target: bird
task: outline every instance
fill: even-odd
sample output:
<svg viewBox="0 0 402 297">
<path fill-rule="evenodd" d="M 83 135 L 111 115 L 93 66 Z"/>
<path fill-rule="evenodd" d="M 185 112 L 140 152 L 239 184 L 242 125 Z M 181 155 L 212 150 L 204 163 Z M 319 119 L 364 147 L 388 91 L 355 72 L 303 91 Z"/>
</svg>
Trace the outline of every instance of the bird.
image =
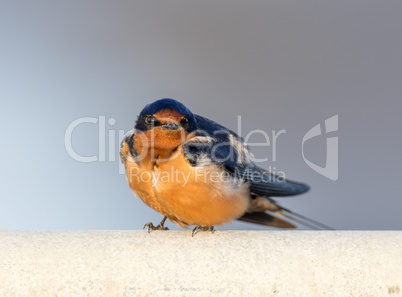
<svg viewBox="0 0 402 297">
<path fill-rule="evenodd" d="M 194 226 L 192 234 L 202 231 L 214 231 L 215 227 L 238 220 L 261 225 L 283 228 L 295 228 L 298 223 L 314 229 L 331 229 L 325 225 L 281 206 L 271 197 L 285 197 L 306 193 L 310 188 L 306 184 L 287 180 L 270 172 L 254 163 L 249 148 L 242 137 L 231 130 L 205 117 L 193 113 L 179 101 L 165 97 L 145 106 L 138 116 L 133 130 L 127 133 L 121 143 L 120 158 L 125 167 L 128 184 L 134 193 L 145 204 L 164 216 L 160 224 L 154 226 L 151 222 L 144 225 L 150 233 L 153 230 L 170 230 L 164 224 L 167 219 L 183 228 Z"/>
</svg>

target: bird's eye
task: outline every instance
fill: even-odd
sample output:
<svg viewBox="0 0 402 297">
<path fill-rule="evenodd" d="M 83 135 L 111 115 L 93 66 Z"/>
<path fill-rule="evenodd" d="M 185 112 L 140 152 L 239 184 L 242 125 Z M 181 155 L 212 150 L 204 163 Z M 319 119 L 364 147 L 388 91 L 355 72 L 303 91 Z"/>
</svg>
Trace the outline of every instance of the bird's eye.
<svg viewBox="0 0 402 297">
<path fill-rule="evenodd" d="M 182 118 L 181 123 L 184 124 L 188 124 L 189 120 L 187 117 L 183 117 L 185 118 Z"/>
<path fill-rule="evenodd" d="M 148 125 L 151 125 L 153 121 L 154 120 L 152 116 L 146 116 L 145 121 Z"/>
</svg>

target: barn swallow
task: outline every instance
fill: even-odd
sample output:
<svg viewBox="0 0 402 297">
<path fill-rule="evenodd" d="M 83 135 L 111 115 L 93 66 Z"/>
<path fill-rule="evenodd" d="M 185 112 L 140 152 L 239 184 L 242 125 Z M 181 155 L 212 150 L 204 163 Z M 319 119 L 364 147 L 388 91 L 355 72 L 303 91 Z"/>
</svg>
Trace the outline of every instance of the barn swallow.
<svg viewBox="0 0 402 297">
<path fill-rule="evenodd" d="M 133 192 L 147 205 L 164 216 L 160 224 L 155 227 L 151 222 L 145 225 L 149 230 L 169 230 L 164 225 L 166 219 L 184 228 L 194 224 L 193 235 L 199 231 L 213 231 L 214 227 L 236 220 L 283 228 L 296 228 L 292 222 L 300 223 L 315 229 L 329 229 L 327 226 L 280 206 L 271 196 L 283 197 L 301 194 L 308 191 L 309 187 L 305 184 L 282 179 L 252 162 L 248 146 L 240 136 L 219 124 L 202 116 L 194 114 L 181 103 L 173 99 L 161 99 L 146 106 L 139 115 L 134 128 L 121 143 L 120 158 L 125 167 L 128 183 Z"/>
</svg>

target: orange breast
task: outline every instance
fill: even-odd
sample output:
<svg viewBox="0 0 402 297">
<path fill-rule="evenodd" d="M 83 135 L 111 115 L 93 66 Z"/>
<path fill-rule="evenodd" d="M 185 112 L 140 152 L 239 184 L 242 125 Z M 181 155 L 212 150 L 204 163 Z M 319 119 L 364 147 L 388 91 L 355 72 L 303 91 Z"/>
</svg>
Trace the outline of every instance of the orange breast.
<svg viewBox="0 0 402 297">
<path fill-rule="evenodd" d="M 247 210 L 249 201 L 249 193 L 246 185 L 234 182 L 231 178 L 223 173 L 217 166 L 213 165 L 202 168 L 192 167 L 185 159 L 181 153 L 176 159 L 166 162 L 159 163 L 157 168 L 154 169 L 155 177 L 154 191 L 158 201 L 166 207 L 174 216 L 190 225 L 200 225 L 207 226 L 220 225 L 231 221 L 241 216 Z"/>
</svg>

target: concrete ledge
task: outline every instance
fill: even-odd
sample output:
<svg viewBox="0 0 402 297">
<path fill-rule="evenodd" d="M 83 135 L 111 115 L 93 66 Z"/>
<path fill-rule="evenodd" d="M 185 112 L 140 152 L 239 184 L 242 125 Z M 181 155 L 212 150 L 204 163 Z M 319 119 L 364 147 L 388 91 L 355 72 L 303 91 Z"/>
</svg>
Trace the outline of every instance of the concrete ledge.
<svg viewBox="0 0 402 297">
<path fill-rule="evenodd" d="M 342 231 L 222 231 L 198 233 L 193 239 L 190 231 L 156 231 L 149 234 L 144 231 L 114 231 L 30 232 L 0 231 L 0 296 L 164 296 L 384 296 L 402 296 L 402 231 L 370 232 Z"/>
</svg>

